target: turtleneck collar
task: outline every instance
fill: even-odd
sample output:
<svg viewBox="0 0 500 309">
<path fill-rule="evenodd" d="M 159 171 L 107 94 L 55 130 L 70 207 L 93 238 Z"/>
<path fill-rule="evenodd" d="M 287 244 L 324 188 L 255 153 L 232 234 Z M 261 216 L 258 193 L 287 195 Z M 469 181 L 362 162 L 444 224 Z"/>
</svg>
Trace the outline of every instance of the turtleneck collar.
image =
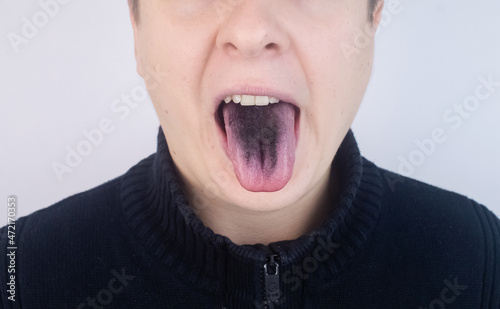
<svg viewBox="0 0 500 309">
<path fill-rule="evenodd" d="M 256 275 L 265 263 L 270 252 L 279 255 L 282 270 L 288 269 L 293 265 L 301 265 L 304 259 L 311 256 L 316 247 L 328 252 L 325 248 L 325 242 L 335 242 L 335 251 L 328 254 L 328 259 L 321 261 L 312 276 L 318 276 L 325 280 L 341 270 L 360 250 L 374 228 L 379 214 L 381 194 L 381 182 L 378 168 L 361 157 L 353 132 L 348 132 L 337 153 L 333 162 L 336 166 L 341 183 L 340 196 L 336 203 L 332 203 L 332 211 L 321 226 L 297 239 L 272 243 L 268 247 L 261 245 L 250 245 L 238 246 L 226 237 L 216 234 L 202 223 L 190 206 L 184 195 L 181 182 L 176 173 L 161 126 L 159 130 L 157 152 L 134 166 L 123 176 L 121 193 L 122 207 L 128 224 L 135 236 L 145 246 L 147 251 L 161 264 L 176 271 L 179 276 L 189 284 L 210 293 L 221 294 L 247 286 L 252 282 L 257 282 Z M 309 280 L 308 285 L 314 285 L 314 280 Z"/>
</svg>

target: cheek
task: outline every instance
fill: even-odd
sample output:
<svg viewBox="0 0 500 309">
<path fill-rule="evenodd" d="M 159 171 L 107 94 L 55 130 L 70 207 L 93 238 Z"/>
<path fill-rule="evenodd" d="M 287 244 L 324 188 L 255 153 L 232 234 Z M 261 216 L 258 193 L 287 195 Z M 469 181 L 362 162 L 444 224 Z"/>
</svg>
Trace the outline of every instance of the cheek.
<svg viewBox="0 0 500 309">
<path fill-rule="evenodd" d="M 301 46 L 308 46 L 300 50 L 303 61 L 303 67 L 306 72 L 311 87 L 323 87 L 322 92 L 331 92 L 336 89 L 340 98 L 342 94 L 353 90 L 353 88 L 365 79 L 365 76 L 370 74 L 371 68 L 371 58 L 373 54 L 373 37 L 371 34 L 371 28 L 366 20 L 352 20 L 352 16 L 340 18 L 321 27 L 310 30 L 308 34 L 303 35 L 304 39 Z"/>
<path fill-rule="evenodd" d="M 180 33 L 172 34 L 167 32 L 161 41 L 154 37 L 150 38 L 146 43 L 147 49 L 143 63 L 143 77 L 159 117 L 173 122 L 172 124 L 179 122 L 184 123 L 187 127 L 196 118 L 200 109 L 199 107 L 202 103 L 198 97 L 200 81 L 203 68 L 203 57 L 202 53 L 203 49 L 199 44 L 190 40 L 184 40 L 182 44 L 173 44 L 169 42 L 180 41 Z"/>
<path fill-rule="evenodd" d="M 147 66 L 152 67 L 161 67 L 162 71 L 167 73 L 166 81 L 169 86 L 169 90 L 174 92 L 180 88 L 186 88 L 191 83 L 198 78 L 203 67 L 203 63 L 208 54 L 208 44 L 210 35 L 206 26 L 203 28 L 197 23 L 190 23 L 171 16 L 166 16 L 144 24 L 141 33 L 141 49 L 143 56 L 143 66 L 146 73 Z"/>
<path fill-rule="evenodd" d="M 317 138 L 317 143 L 324 146 L 335 144 L 338 133 L 346 131 L 351 125 L 363 98 L 371 73 L 371 62 L 373 55 L 373 42 L 371 38 L 363 48 L 356 49 L 354 54 L 347 56 L 342 47 L 348 44 L 353 45 L 359 32 L 360 27 L 346 26 L 330 33 L 335 33 L 328 42 L 318 41 L 318 51 L 314 57 L 309 56 L 309 72 L 312 91 L 312 100 L 307 119 Z"/>
</svg>

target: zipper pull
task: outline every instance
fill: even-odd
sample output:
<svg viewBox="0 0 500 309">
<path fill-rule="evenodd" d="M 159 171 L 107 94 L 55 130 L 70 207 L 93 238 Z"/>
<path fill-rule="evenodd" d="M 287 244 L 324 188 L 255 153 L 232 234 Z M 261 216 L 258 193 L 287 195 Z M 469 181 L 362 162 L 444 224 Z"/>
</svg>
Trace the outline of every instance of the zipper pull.
<svg viewBox="0 0 500 309">
<path fill-rule="evenodd" d="M 280 298 L 281 294 L 279 280 L 280 282 L 279 269 L 279 265 L 275 258 L 279 256 L 277 254 L 269 256 L 271 257 L 268 263 L 264 264 L 265 282 L 265 296 L 267 302 L 278 302 Z"/>
</svg>

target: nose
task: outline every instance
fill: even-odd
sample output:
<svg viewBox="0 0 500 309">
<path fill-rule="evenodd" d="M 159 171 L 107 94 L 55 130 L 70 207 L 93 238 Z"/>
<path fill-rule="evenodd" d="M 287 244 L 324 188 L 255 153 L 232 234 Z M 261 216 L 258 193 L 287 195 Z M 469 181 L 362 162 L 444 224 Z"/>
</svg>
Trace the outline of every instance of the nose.
<svg viewBox="0 0 500 309">
<path fill-rule="evenodd" d="M 283 52 L 289 47 L 290 41 L 279 19 L 279 7 L 277 7 L 275 1 L 263 0 L 231 0 L 232 5 L 219 15 L 222 21 L 217 37 L 216 42 L 217 46 L 226 53 L 232 56 L 239 56 L 248 58 L 259 57 L 265 55 L 275 55 Z"/>
</svg>

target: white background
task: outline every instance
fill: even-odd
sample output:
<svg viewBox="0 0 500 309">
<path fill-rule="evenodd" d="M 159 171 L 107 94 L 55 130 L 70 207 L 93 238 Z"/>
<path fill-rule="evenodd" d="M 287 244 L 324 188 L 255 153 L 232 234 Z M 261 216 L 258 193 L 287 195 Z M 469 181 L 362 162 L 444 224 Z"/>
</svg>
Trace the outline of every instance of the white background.
<svg viewBox="0 0 500 309">
<path fill-rule="evenodd" d="M 122 174 L 139 161 L 156 150 L 156 137 L 159 123 L 148 97 L 122 119 L 111 107 L 114 101 L 145 84 L 136 73 L 133 52 L 133 39 L 126 0 L 99 0 L 71 1 L 59 9 L 27 44 L 21 44 L 17 53 L 7 37 L 9 33 L 21 34 L 24 16 L 30 21 L 42 9 L 37 1 L 2 0 L 0 12 L 0 99 L 2 120 L 0 124 L 0 202 L 12 193 L 18 196 L 18 216 L 26 215 L 76 193 L 89 189 Z M 382 167 L 398 172 L 401 158 L 409 160 L 413 151 L 416 163 L 410 177 L 466 195 L 487 206 L 500 216 L 500 187 L 498 179 L 500 172 L 500 87 L 455 129 L 442 117 L 447 111 L 474 94 L 480 76 L 500 81 L 500 0 L 459 1 L 455 0 L 386 1 L 385 16 L 377 37 L 373 77 L 353 128 L 363 155 Z M 86 138 L 82 132 L 94 129 L 107 117 L 115 127 L 71 173 L 65 173 L 60 181 L 51 167 L 54 162 L 64 163 L 68 147 L 75 147 Z M 422 157 L 415 154 L 419 149 L 415 142 L 430 138 L 432 131 L 441 128 L 448 138 Z M 0 211 L 0 226 L 6 223 L 6 211 Z M 394 2 L 392 12 L 387 9 Z"/>
</svg>

